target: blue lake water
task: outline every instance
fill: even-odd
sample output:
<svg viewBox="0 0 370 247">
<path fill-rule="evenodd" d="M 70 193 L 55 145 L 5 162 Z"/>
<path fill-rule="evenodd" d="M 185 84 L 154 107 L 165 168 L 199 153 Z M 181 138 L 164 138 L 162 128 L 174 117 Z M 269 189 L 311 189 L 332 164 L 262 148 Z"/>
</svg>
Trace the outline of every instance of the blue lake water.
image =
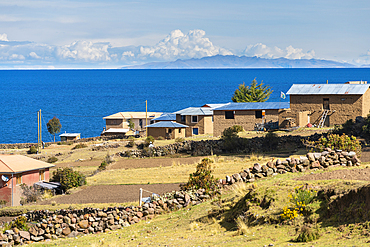
<svg viewBox="0 0 370 247">
<path fill-rule="evenodd" d="M 154 111 L 171 112 L 192 106 L 199 106 L 209 103 L 229 103 L 233 94 L 238 85 L 244 82 L 248 85 L 255 78 L 260 82 L 270 85 L 274 91 L 269 100 L 278 102 L 281 91 L 286 92 L 293 83 L 327 83 L 343 83 L 350 80 L 361 80 L 370 81 L 370 68 L 356 68 L 352 69 L 196 69 L 174 70 L 4 70 L 0 71 L 0 90 L 1 94 L 0 105 L 0 143 L 12 143 L 37 142 L 37 110 L 42 109 L 43 127 L 43 140 L 47 142 L 53 140 L 46 128 L 46 124 L 54 115 L 60 119 L 62 126 L 62 133 L 81 133 L 81 137 L 99 136 L 106 123 L 102 118 L 120 111 L 145 111 L 145 100 L 148 100 L 148 111 Z M 280 101 L 289 102 L 288 98 Z M 55 140 L 60 140 L 59 135 Z"/>
</svg>

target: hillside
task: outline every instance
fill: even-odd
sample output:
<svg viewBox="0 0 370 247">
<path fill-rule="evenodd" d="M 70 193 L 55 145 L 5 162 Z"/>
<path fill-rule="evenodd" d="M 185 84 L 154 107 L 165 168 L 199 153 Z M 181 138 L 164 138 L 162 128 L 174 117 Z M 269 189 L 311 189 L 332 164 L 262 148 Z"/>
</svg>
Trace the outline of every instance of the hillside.
<svg viewBox="0 0 370 247">
<path fill-rule="evenodd" d="M 200 58 L 196 58 L 184 60 L 179 59 L 175 61 L 167 62 L 157 62 L 140 65 L 122 67 L 122 69 L 183 69 L 206 68 L 348 68 L 355 67 L 354 65 L 347 63 L 342 63 L 328 60 L 312 59 L 290 59 L 282 58 L 270 59 L 254 57 L 241 56 L 229 55 L 225 56 L 219 55 Z"/>
</svg>

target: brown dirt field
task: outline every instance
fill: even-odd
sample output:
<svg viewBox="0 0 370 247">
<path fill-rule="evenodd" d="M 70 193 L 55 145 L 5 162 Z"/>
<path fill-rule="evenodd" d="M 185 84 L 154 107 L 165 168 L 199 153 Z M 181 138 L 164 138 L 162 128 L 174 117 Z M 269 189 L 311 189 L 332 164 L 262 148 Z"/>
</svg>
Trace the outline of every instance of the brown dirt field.
<svg viewBox="0 0 370 247">
<path fill-rule="evenodd" d="M 334 179 L 353 180 L 357 180 L 370 181 L 370 168 L 366 168 L 362 169 L 353 169 L 349 170 L 345 169 L 341 170 L 330 171 L 322 173 L 314 174 L 308 174 L 301 177 L 294 179 L 297 180 L 303 181 L 314 180 L 325 180 Z"/>
<path fill-rule="evenodd" d="M 110 170 L 115 169 L 126 169 L 147 168 L 156 167 L 163 166 L 161 167 L 170 166 L 174 164 L 192 164 L 200 162 L 200 160 L 204 157 L 186 157 L 184 158 L 154 158 L 132 159 L 121 159 L 116 162 L 106 168 Z"/>
<path fill-rule="evenodd" d="M 76 204 L 99 203 L 116 203 L 133 202 L 139 200 L 139 189 L 141 188 L 161 195 L 162 194 L 176 190 L 179 190 L 179 184 L 147 184 L 143 185 L 108 185 L 88 186 L 75 193 L 68 195 L 56 197 L 49 200 L 38 203 L 41 205 L 51 204 L 52 200 L 59 204 Z M 142 197 L 147 197 L 151 195 L 150 193 L 144 192 Z"/>
</svg>

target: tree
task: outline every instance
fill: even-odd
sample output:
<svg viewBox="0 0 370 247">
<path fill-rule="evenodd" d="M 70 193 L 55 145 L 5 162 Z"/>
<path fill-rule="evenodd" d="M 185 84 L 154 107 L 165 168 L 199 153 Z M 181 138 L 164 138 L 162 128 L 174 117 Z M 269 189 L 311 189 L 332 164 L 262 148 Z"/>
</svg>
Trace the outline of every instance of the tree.
<svg viewBox="0 0 370 247">
<path fill-rule="evenodd" d="M 135 127 L 135 125 L 133 121 L 131 120 L 133 119 L 128 119 L 128 125 L 131 130 L 133 130 Z"/>
<path fill-rule="evenodd" d="M 265 102 L 270 96 L 273 91 L 268 85 L 263 85 L 263 81 L 259 84 L 258 84 L 256 79 L 254 79 L 251 84 L 250 86 L 246 86 L 245 83 L 239 85 L 239 88 L 235 90 L 232 100 L 234 102 Z"/>
<path fill-rule="evenodd" d="M 54 143 L 55 141 L 55 134 L 59 133 L 62 127 L 62 126 L 59 119 L 54 116 L 52 119 L 51 118 L 47 124 L 47 128 L 49 133 L 53 135 L 54 135 Z"/>
</svg>

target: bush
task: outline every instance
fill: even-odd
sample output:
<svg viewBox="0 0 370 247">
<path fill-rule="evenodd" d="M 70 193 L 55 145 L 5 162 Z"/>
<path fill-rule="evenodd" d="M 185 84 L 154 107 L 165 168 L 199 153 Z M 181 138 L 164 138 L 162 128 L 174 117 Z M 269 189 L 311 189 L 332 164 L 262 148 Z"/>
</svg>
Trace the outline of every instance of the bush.
<svg viewBox="0 0 370 247">
<path fill-rule="evenodd" d="M 105 170 L 108 165 L 104 160 L 98 168 L 99 171 Z"/>
<path fill-rule="evenodd" d="M 341 135 L 335 134 L 328 134 L 327 137 L 321 137 L 318 141 L 310 143 L 311 144 L 319 151 L 323 151 L 326 147 L 330 148 L 334 150 L 353 151 L 360 157 L 361 153 L 361 145 L 359 141 L 353 136 L 350 137 L 344 134 L 340 136 Z"/>
<path fill-rule="evenodd" d="M 300 230 L 300 232 L 299 236 L 294 240 L 297 242 L 309 242 L 317 239 L 320 237 L 319 233 L 317 229 L 313 229 L 309 226 L 305 225 L 303 225 Z"/>
<path fill-rule="evenodd" d="M 53 176 L 50 181 L 54 182 L 58 182 L 61 183 L 62 191 L 66 191 L 74 187 L 78 187 L 86 184 L 86 179 L 84 175 L 83 175 L 79 172 L 75 171 L 74 172 L 72 168 L 66 167 L 64 168 L 59 168 L 55 171 L 53 172 Z"/>
<path fill-rule="evenodd" d="M 129 140 L 126 146 L 127 147 L 134 147 L 135 145 L 135 137 L 131 136 L 127 139 Z"/>
<path fill-rule="evenodd" d="M 234 126 L 227 128 L 222 132 L 222 139 L 224 139 L 238 137 L 238 133 L 243 131 L 243 127 L 239 125 L 234 125 Z"/>
<path fill-rule="evenodd" d="M 72 148 L 72 150 L 84 148 L 88 147 L 87 146 L 87 145 L 82 143 L 80 143 L 78 144 Z"/>
<path fill-rule="evenodd" d="M 37 154 L 37 152 L 38 152 L 36 147 L 34 146 L 30 146 L 30 149 L 28 150 L 28 154 Z"/>
<path fill-rule="evenodd" d="M 158 135 L 157 140 L 164 140 L 165 138 L 161 136 L 159 136 Z"/>
<path fill-rule="evenodd" d="M 185 140 L 185 138 L 179 137 L 175 139 L 175 143 L 178 143 L 186 141 Z"/>
<path fill-rule="evenodd" d="M 109 154 L 108 152 L 104 159 L 104 162 L 107 164 L 113 163 L 114 162 L 113 155 L 109 155 Z"/>
<path fill-rule="evenodd" d="M 59 159 L 54 156 L 50 157 L 49 157 L 47 161 L 49 163 L 54 163 L 58 161 L 58 160 Z"/>
<path fill-rule="evenodd" d="M 188 182 L 185 184 L 180 185 L 181 189 L 184 190 L 188 190 L 195 189 L 193 190 L 201 189 L 205 189 L 206 193 L 210 195 L 215 195 L 218 191 L 218 186 L 217 179 L 213 177 L 212 172 L 213 172 L 212 167 L 212 165 L 210 165 L 214 162 L 208 158 L 204 158 L 197 166 L 196 168 L 196 172 L 190 174 Z"/>
<path fill-rule="evenodd" d="M 4 200 L 0 200 L 0 208 L 5 207 L 5 206 L 7 203 L 8 202 Z"/>
<path fill-rule="evenodd" d="M 238 133 L 242 131 L 243 131 L 243 127 L 239 125 L 235 125 L 231 127 L 225 129 L 222 133 L 221 139 L 224 141 L 224 145 L 227 150 L 233 150 L 244 149 L 248 141 L 244 141 L 246 140 L 242 138 L 239 138 Z"/>
<path fill-rule="evenodd" d="M 22 195 L 21 199 L 20 203 L 23 205 L 28 203 L 37 202 L 42 196 L 42 192 L 36 188 L 32 186 L 28 186 L 25 184 L 21 184 L 20 186 L 22 190 Z"/>
<path fill-rule="evenodd" d="M 277 149 L 279 141 L 279 136 L 274 132 L 268 132 L 265 136 L 263 140 L 263 149 L 266 151 L 272 151 Z"/>
<path fill-rule="evenodd" d="M 4 232 L 5 230 L 9 230 L 15 228 L 16 228 L 20 230 L 27 231 L 29 230 L 29 226 L 27 224 L 27 218 L 24 216 L 20 216 L 15 219 L 15 220 L 5 224 L 4 227 Z"/>
<path fill-rule="evenodd" d="M 152 144 L 154 144 L 154 140 L 155 140 L 153 136 L 149 136 L 145 139 L 144 143 L 144 147 L 148 147 L 151 141 Z"/>
</svg>

